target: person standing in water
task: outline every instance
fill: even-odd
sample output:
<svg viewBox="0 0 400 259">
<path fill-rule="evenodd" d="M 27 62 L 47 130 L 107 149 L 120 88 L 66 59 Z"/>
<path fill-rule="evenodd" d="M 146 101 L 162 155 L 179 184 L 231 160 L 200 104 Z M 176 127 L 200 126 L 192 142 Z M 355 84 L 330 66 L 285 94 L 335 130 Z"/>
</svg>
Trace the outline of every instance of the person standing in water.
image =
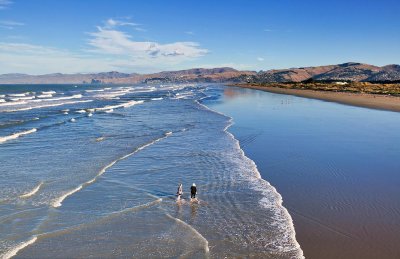
<svg viewBox="0 0 400 259">
<path fill-rule="evenodd" d="M 190 189 L 191 191 L 191 199 L 196 199 L 197 189 L 195 183 L 193 183 Z"/>
<path fill-rule="evenodd" d="M 177 194 L 178 198 L 177 196 L 177 200 L 180 200 L 181 196 L 183 193 L 183 188 L 181 182 L 178 187 Z"/>
</svg>

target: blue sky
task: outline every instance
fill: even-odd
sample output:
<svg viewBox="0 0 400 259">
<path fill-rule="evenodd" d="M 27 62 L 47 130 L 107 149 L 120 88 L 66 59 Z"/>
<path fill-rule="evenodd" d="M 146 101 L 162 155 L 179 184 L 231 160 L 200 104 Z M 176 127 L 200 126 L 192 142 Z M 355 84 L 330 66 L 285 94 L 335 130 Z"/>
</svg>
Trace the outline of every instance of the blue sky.
<svg viewBox="0 0 400 259">
<path fill-rule="evenodd" d="M 352 61 L 381 65 L 400 63 L 400 1 L 385 0 L 381 1 L 362 0 L 334 1 L 297 1 L 293 0 L 257 1 L 234 0 L 226 1 L 162 1 L 148 0 L 144 1 L 92 0 L 81 1 L 75 0 L 64 1 L 60 0 L 0 0 L 0 73 L 19 73 L 40 74 L 60 72 L 64 73 L 112 71 L 143 73 L 199 67 L 212 67 L 229 66 L 243 70 L 266 70 L 274 68 L 283 68 L 334 64 Z"/>
</svg>

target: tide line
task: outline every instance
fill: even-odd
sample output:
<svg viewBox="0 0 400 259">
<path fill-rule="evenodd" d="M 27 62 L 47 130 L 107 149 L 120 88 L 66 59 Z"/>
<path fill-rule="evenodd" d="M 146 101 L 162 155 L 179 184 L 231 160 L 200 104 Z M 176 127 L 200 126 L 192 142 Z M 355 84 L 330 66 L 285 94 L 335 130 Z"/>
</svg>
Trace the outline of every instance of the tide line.
<svg viewBox="0 0 400 259">
<path fill-rule="evenodd" d="M 54 200 L 51 204 L 54 207 L 59 207 L 61 206 L 63 201 L 69 196 L 87 186 L 93 183 L 110 168 L 115 164 L 120 161 L 125 159 L 133 155 L 147 147 L 148 147 L 168 137 L 173 133 L 171 132 L 166 132 L 163 137 L 161 137 L 141 146 L 137 148 L 132 152 L 125 155 L 113 161 L 107 165 L 102 168 L 96 176 L 92 179 L 80 185 L 74 189 L 66 193 L 60 197 Z"/>
</svg>

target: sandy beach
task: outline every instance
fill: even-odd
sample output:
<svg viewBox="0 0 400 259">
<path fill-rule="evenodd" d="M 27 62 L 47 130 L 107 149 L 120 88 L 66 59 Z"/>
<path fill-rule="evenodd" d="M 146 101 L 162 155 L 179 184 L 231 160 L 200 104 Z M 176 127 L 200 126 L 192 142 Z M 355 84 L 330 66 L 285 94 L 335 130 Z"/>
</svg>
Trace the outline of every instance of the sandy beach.
<svg viewBox="0 0 400 259">
<path fill-rule="evenodd" d="M 246 84 L 237 84 L 229 86 L 235 86 L 244 88 L 248 88 L 260 90 L 274 93 L 294 95 L 296 96 L 316 99 L 333 102 L 349 105 L 369 108 L 393 111 L 400 112 L 400 97 L 384 95 L 367 94 L 359 93 L 332 92 L 324 91 L 305 90 L 299 89 L 289 89 L 274 87 L 261 86 Z"/>
</svg>

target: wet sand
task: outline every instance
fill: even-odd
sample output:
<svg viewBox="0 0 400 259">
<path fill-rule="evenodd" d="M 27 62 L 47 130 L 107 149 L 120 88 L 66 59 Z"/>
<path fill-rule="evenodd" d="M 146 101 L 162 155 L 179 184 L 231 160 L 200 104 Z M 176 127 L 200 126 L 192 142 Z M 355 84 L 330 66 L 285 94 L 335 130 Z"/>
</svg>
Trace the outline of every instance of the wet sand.
<svg viewBox="0 0 400 259">
<path fill-rule="evenodd" d="M 238 84 L 233 86 L 245 88 L 255 89 L 274 93 L 283 94 L 295 95 L 296 96 L 316 99 L 344 104 L 349 105 L 369 108 L 385 110 L 400 112 L 400 97 L 384 95 L 379 95 L 359 93 L 332 92 L 324 91 L 320 91 L 297 89 L 288 89 L 275 87 L 259 86 L 247 84 Z"/>
</svg>

